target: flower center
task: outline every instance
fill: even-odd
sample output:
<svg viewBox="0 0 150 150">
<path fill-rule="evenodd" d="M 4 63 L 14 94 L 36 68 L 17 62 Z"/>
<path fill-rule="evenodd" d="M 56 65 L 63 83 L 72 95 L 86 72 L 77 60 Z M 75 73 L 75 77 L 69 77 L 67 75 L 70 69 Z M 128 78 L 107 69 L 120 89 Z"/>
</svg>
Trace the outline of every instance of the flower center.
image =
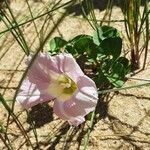
<svg viewBox="0 0 150 150">
<path fill-rule="evenodd" d="M 74 92 L 75 92 L 77 88 L 77 84 L 68 76 L 65 74 L 59 74 L 55 73 L 55 77 L 51 77 L 51 83 L 48 88 L 48 93 L 53 96 L 57 98 L 58 100 L 63 101 L 69 100 L 72 96 Z"/>
</svg>

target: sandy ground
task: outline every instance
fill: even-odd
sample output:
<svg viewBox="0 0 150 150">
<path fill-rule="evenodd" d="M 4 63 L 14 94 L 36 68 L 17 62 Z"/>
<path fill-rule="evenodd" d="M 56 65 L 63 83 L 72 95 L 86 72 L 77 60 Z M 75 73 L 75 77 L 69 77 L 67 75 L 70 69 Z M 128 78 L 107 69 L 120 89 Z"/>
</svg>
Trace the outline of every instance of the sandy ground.
<svg viewBox="0 0 150 150">
<path fill-rule="evenodd" d="M 118 93 L 112 93 L 108 98 L 100 99 L 100 105 L 94 125 L 93 129 L 90 136 L 89 149 L 98 150 L 150 150 L 150 90 L 148 86 L 121 91 Z M 11 101 L 13 97 L 19 82 L 26 68 L 24 63 L 26 58 L 15 40 L 10 33 L 5 33 L 0 39 L 0 93 L 3 94 L 9 105 L 11 105 Z M 40 105 L 28 111 L 35 124 L 38 135 L 38 139 L 40 147 L 36 149 L 49 150 L 54 150 L 52 149 L 60 150 L 64 146 L 66 133 L 69 129 L 68 124 L 61 120 L 56 116 L 54 115 L 50 103 L 50 105 L 44 104 L 46 105 Z M 46 22 L 44 36 L 48 35 L 49 39 L 55 36 L 62 36 L 67 40 L 79 34 L 92 34 L 93 30 L 85 20 L 72 8 L 72 13 L 69 11 L 67 16 L 63 16 L 67 9 L 60 9 L 56 11 L 51 15 L 49 20 Z M 88 122 L 74 129 L 68 140 L 67 149 L 72 150 L 79 149 L 83 149 L 83 143 L 85 132 L 88 127 Z M 27 150 L 31 148 L 26 144 L 25 140 L 12 119 L 11 118 L 8 131 L 14 150 Z M 31 52 L 39 49 L 39 39 L 37 38 L 33 23 L 28 23 L 22 27 L 23 32 L 26 37 L 26 39 L 30 46 Z M 22 18 L 28 18 L 30 15 L 24 1 L 20 0 L 14 0 L 10 5 L 18 21 L 22 21 Z M 15 111 L 30 137 L 33 143 L 36 143 L 29 119 L 27 116 L 25 111 L 22 111 L 20 107 L 16 105 L 15 107 Z M 41 10 L 46 11 L 48 5 L 43 4 L 40 2 L 29 1 L 36 16 Z M 150 79 L 150 59 L 148 59 L 146 69 L 133 77 L 146 79 Z M 0 103 L 0 121 L 5 127 L 8 114 Z M 123 19 L 120 7 L 114 6 L 112 17 L 112 19 Z M 122 33 L 124 33 L 124 26 L 122 22 L 118 22 L 110 24 L 117 28 Z M 131 79 L 126 82 L 126 86 L 144 83 L 146 81 L 132 80 Z M 101 19 L 104 13 L 103 6 L 100 11 L 97 7 L 95 10 L 97 18 Z M 46 17 L 45 16 L 35 21 L 39 30 L 42 25 Z M 3 31 L 6 27 L 0 21 L 0 31 Z M 0 149 L 5 150 L 7 149 L 0 140 Z M 46 42 L 44 46 L 44 50 L 48 50 L 48 42 Z M 124 44 L 126 48 L 126 40 Z"/>
</svg>

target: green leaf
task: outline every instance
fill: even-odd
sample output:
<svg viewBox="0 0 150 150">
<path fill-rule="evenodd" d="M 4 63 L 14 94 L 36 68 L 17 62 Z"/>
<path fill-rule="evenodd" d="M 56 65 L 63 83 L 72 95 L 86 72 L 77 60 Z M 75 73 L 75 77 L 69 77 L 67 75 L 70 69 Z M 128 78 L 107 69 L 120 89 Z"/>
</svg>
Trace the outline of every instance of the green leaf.
<svg viewBox="0 0 150 150">
<path fill-rule="evenodd" d="M 76 49 L 71 45 L 66 45 L 65 47 L 65 51 L 68 51 L 66 52 L 73 54 L 71 55 L 76 55 L 77 53 Z"/>
<path fill-rule="evenodd" d="M 99 86 L 105 83 L 105 84 L 109 83 L 107 78 L 104 74 L 101 69 L 98 69 L 98 71 L 95 76 L 94 79 L 95 83 Z"/>
<path fill-rule="evenodd" d="M 111 59 L 107 58 L 106 60 L 105 58 L 101 64 L 101 69 L 103 73 L 108 73 L 110 69 L 113 65 L 114 61 Z"/>
<path fill-rule="evenodd" d="M 66 41 L 60 37 L 57 37 L 53 38 L 49 43 L 51 53 L 52 52 L 57 52 L 63 47 L 67 44 L 67 41 Z"/>
<path fill-rule="evenodd" d="M 83 36 L 85 37 L 81 37 L 74 43 L 74 47 L 78 53 L 78 54 L 82 54 L 86 53 L 89 58 L 96 58 L 97 56 L 97 51 L 98 47 L 94 44 L 91 36 Z"/>
<path fill-rule="evenodd" d="M 83 54 L 85 52 L 88 47 L 90 42 L 91 42 L 91 38 L 87 37 L 83 37 L 79 39 L 75 42 L 74 47 L 77 51 L 79 54 Z"/>
<path fill-rule="evenodd" d="M 128 72 L 129 65 L 129 61 L 125 58 L 123 57 L 121 57 L 117 59 L 110 59 L 108 58 L 104 60 L 104 61 L 101 65 L 101 69 L 103 74 L 107 79 L 109 82 L 110 83 L 116 87 L 120 87 L 124 84 L 124 80 L 125 76 Z"/>
<path fill-rule="evenodd" d="M 108 56 L 111 55 L 114 57 L 112 58 L 118 58 L 120 56 L 122 47 L 122 39 L 119 37 L 114 37 L 112 38 L 108 38 L 102 41 L 100 45 L 101 49 L 101 53 Z"/>
<path fill-rule="evenodd" d="M 95 44 L 99 46 L 102 40 L 103 41 L 105 39 L 114 37 L 118 37 L 119 36 L 119 32 L 118 34 L 117 29 L 114 28 L 109 26 L 104 26 L 97 28 L 98 29 L 94 32 L 93 36 L 93 40 Z"/>
<path fill-rule="evenodd" d="M 131 69 L 131 65 L 128 59 L 124 57 L 119 57 L 117 60 L 117 62 L 121 63 L 124 67 L 124 72 L 126 76 L 127 72 L 128 74 Z"/>
<path fill-rule="evenodd" d="M 119 77 L 123 79 L 127 74 L 128 72 L 129 74 L 130 69 L 130 65 L 129 60 L 123 57 L 118 58 L 115 62 L 115 64 L 113 66 L 113 73 L 119 74 L 118 75 Z"/>
<path fill-rule="evenodd" d="M 110 82 L 111 83 L 116 87 L 119 88 L 117 87 L 122 87 L 124 83 L 124 81 L 123 80 L 119 80 L 119 79 L 113 76 L 107 76 L 107 78 Z"/>
<path fill-rule="evenodd" d="M 123 57 L 120 57 L 116 60 L 119 62 L 123 64 L 124 66 L 125 67 L 129 65 L 129 60 L 127 58 Z"/>
<path fill-rule="evenodd" d="M 125 75 L 125 70 L 126 70 L 122 64 L 118 62 L 117 62 L 113 65 L 112 72 L 112 76 L 117 75 L 118 77 L 118 79 L 124 79 L 124 78 L 126 74 Z"/>
<path fill-rule="evenodd" d="M 92 36 L 83 34 L 79 35 L 75 37 L 71 40 L 68 41 L 68 43 L 74 44 L 74 43 L 83 38 L 92 38 Z"/>
</svg>

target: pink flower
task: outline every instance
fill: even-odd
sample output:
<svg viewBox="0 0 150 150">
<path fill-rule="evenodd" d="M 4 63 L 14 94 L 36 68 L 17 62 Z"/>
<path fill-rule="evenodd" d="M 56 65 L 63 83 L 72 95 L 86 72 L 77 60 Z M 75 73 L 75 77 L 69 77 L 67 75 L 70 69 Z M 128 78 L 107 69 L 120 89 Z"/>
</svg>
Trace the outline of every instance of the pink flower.
<svg viewBox="0 0 150 150">
<path fill-rule="evenodd" d="M 26 78 L 22 84 L 19 92 L 16 99 L 22 106 L 23 108 L 27 109 L 40 103 L 46 102 L 47 101 L 54 100 L 54 104 L 53 109 L 56 114 L 61 118 L 68 121 L 72 125 L 78 126 L 80 124 L 85 121 L 84 116 L 93 111 L 96 105 L 98 97 L 97 90 L 94 82 L 82 72 L 82 71 L 71 54 L 62 53 L 58 55 L 51 56 L 47 53 L 40 53 L 35 60 L 28 73 Z"/>
</svg>

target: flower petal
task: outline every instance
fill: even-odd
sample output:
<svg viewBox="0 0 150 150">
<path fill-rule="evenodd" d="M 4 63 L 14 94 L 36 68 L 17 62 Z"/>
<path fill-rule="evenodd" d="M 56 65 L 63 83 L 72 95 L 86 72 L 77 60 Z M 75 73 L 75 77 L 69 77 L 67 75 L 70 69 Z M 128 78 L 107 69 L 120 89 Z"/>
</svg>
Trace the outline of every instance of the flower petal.
<svg viewBox="0 0 150 150">
<path fill-rule="evenodd" d="M 57 74 L 62 73 L 60 66 L 63 66 L 61 65 L 60 64 L 60 60 L 59 56 L 53 57 L 52 57 L 47 53 L 39 53 L 29 70 L 27 74 L 26 80 L 23 81 L 20 91 L 17 97 L 17 101 L 25 108 L 28 108 L 33 106 L 37 104 L 46 101 L 51 99 L 49 98 L 54 98 L 54 97 L 50 95 L 47 91 L 48 86 L 49 87 L 51 80 L 51 76 L 55 76 L 56 72 Z M 29 61 L 31 61 L 31 57 L 29 57 L 29 60 L 25 63 L 29 64 Z"/>
<path fill-rule="evenodd" d="M 68 121 L 70 125 L 77 126 L 81 124 L 85 121 L 85 118 L 81 116 L 79 116 L 75 118 L 72 118 Z"/>
<path fill-rule="evenodd" d="M 58 73 L 59 74 L 63 74 L 63 73 L 69 76 L 73 81 L 77 82 L 77 78 L 80 76 L 83 76 L 84 74 L 75 60 L 71 54 L 62 53 L 58 55 L 54 56 L 50 56 L 49 54 L 45 52 L 46 53 L 39 53 L 37 57 L 29 70 L 27 76 L 28 76 L 30 81 L 36 84 L 39 89 L 41 87 L 41 83 L 50 83 L 50 76 L 52 72 Z"/>
<path fill-rule="evenodd" d="M 54 102 L 53 110 L 55 114 L 59 117 L 64 120 L 69 120 L 71 117 L 71 115 L 67 114 L 66 113 L 64 109 L 64 102 L 63 101 L 59 101 L 55 99 Z"/>
<path fill-rule="evenodd" d="M 16 100 L 23 108 L 27 109 L 40 103 L 42 103 L 46 101 L 52 100 L 54 98 L 49 95 L 43 94 L 38 90 L 38 89 L 35 84 L 31 83 L 28 79 L 25 79 L 22 84 L 19 92 L 16 98 Z"/>
<path fill-rule="evenodd" d="M 41 84 L 41 82 L 44 83 L 49 83 L 50 81 L 50 71 L 52 72 L 61 73 L 61 70 L 59 64 L 60 66 L 59 62 L 60 63 L 58 58 L 56 57 L 52 57 L 47 53 L 39 53 L 37 57 L 29 70 L 27 76 L 28 76 L 30 81 L 34 83 L 40 88 Z"/>
<path fill-rule="evenodd" d="M 85 99 L 81 99 L 84 98 L 86 98 L 82 95 L 83 96 L 79 95 L 82 96 L 78 99 L 74 97 L 74 99 L 64 102 L 63 102 L 56 100 L 55 99 L 53 109 L 55 113 L 55 114 L 61 118 L 61 119 L 69 121 L 74 122 L 70 120 L 73 120 L 71 119 L 75 120 L 80 116 L 84 118 L 84 116 L 88 114 L 90 112 L 94 110 L 96 104 L 92 102 L 88 101 L 86 103 Z"/>
<path fill-rule="evenodd" d="M 84 74 L 80 67 L 79 66 L 76 61 L 71 54 L 70 54 L 63 53 L 58 56 L 61 57 L 63 56 L 64 57 L 63 60 L 63 64 L 62 62 L 63 68 L 62 66 L 62 71 L 66 74 L 73 80 L 75 81 L 73 82 L 77 82 L 77 80 L 79 76 L 83 76 Z"/>
<path fill-rule="evenodd" d="M 83 118 L 81 119 L 82 121 L 85 115 L 86 115 L 95 109 L 96 104 L 98 99 L 98 96 L 95 84 L 91 79 L 84 75 L 85 76 L 79 77 L 78 83 L 78 89 L 75 93 L 70 100 L 63 102 L 58 101 L 60 100 L 55 100 L 54 103 L 54 112 L 61 118 L 65 120 L 69 120 L 67 121 L 71 123 L 75 122 L 70 120 L 74 119 L 72 120 L 78 120 L 79 118 L 79 116 Z"/>
<path fill-rule="evenodd" d="M 94 100 L 96 104 L 98 99 L 98 94 L 96 85 L 95 85 L 94 81 L 85 75 L 84 76 L 80 76 L 78 79 L 77 85 L 79 90 L 81 90 L 79 91 L 90 97 L 93 99 L 93 102 Z"/>
</svg>

